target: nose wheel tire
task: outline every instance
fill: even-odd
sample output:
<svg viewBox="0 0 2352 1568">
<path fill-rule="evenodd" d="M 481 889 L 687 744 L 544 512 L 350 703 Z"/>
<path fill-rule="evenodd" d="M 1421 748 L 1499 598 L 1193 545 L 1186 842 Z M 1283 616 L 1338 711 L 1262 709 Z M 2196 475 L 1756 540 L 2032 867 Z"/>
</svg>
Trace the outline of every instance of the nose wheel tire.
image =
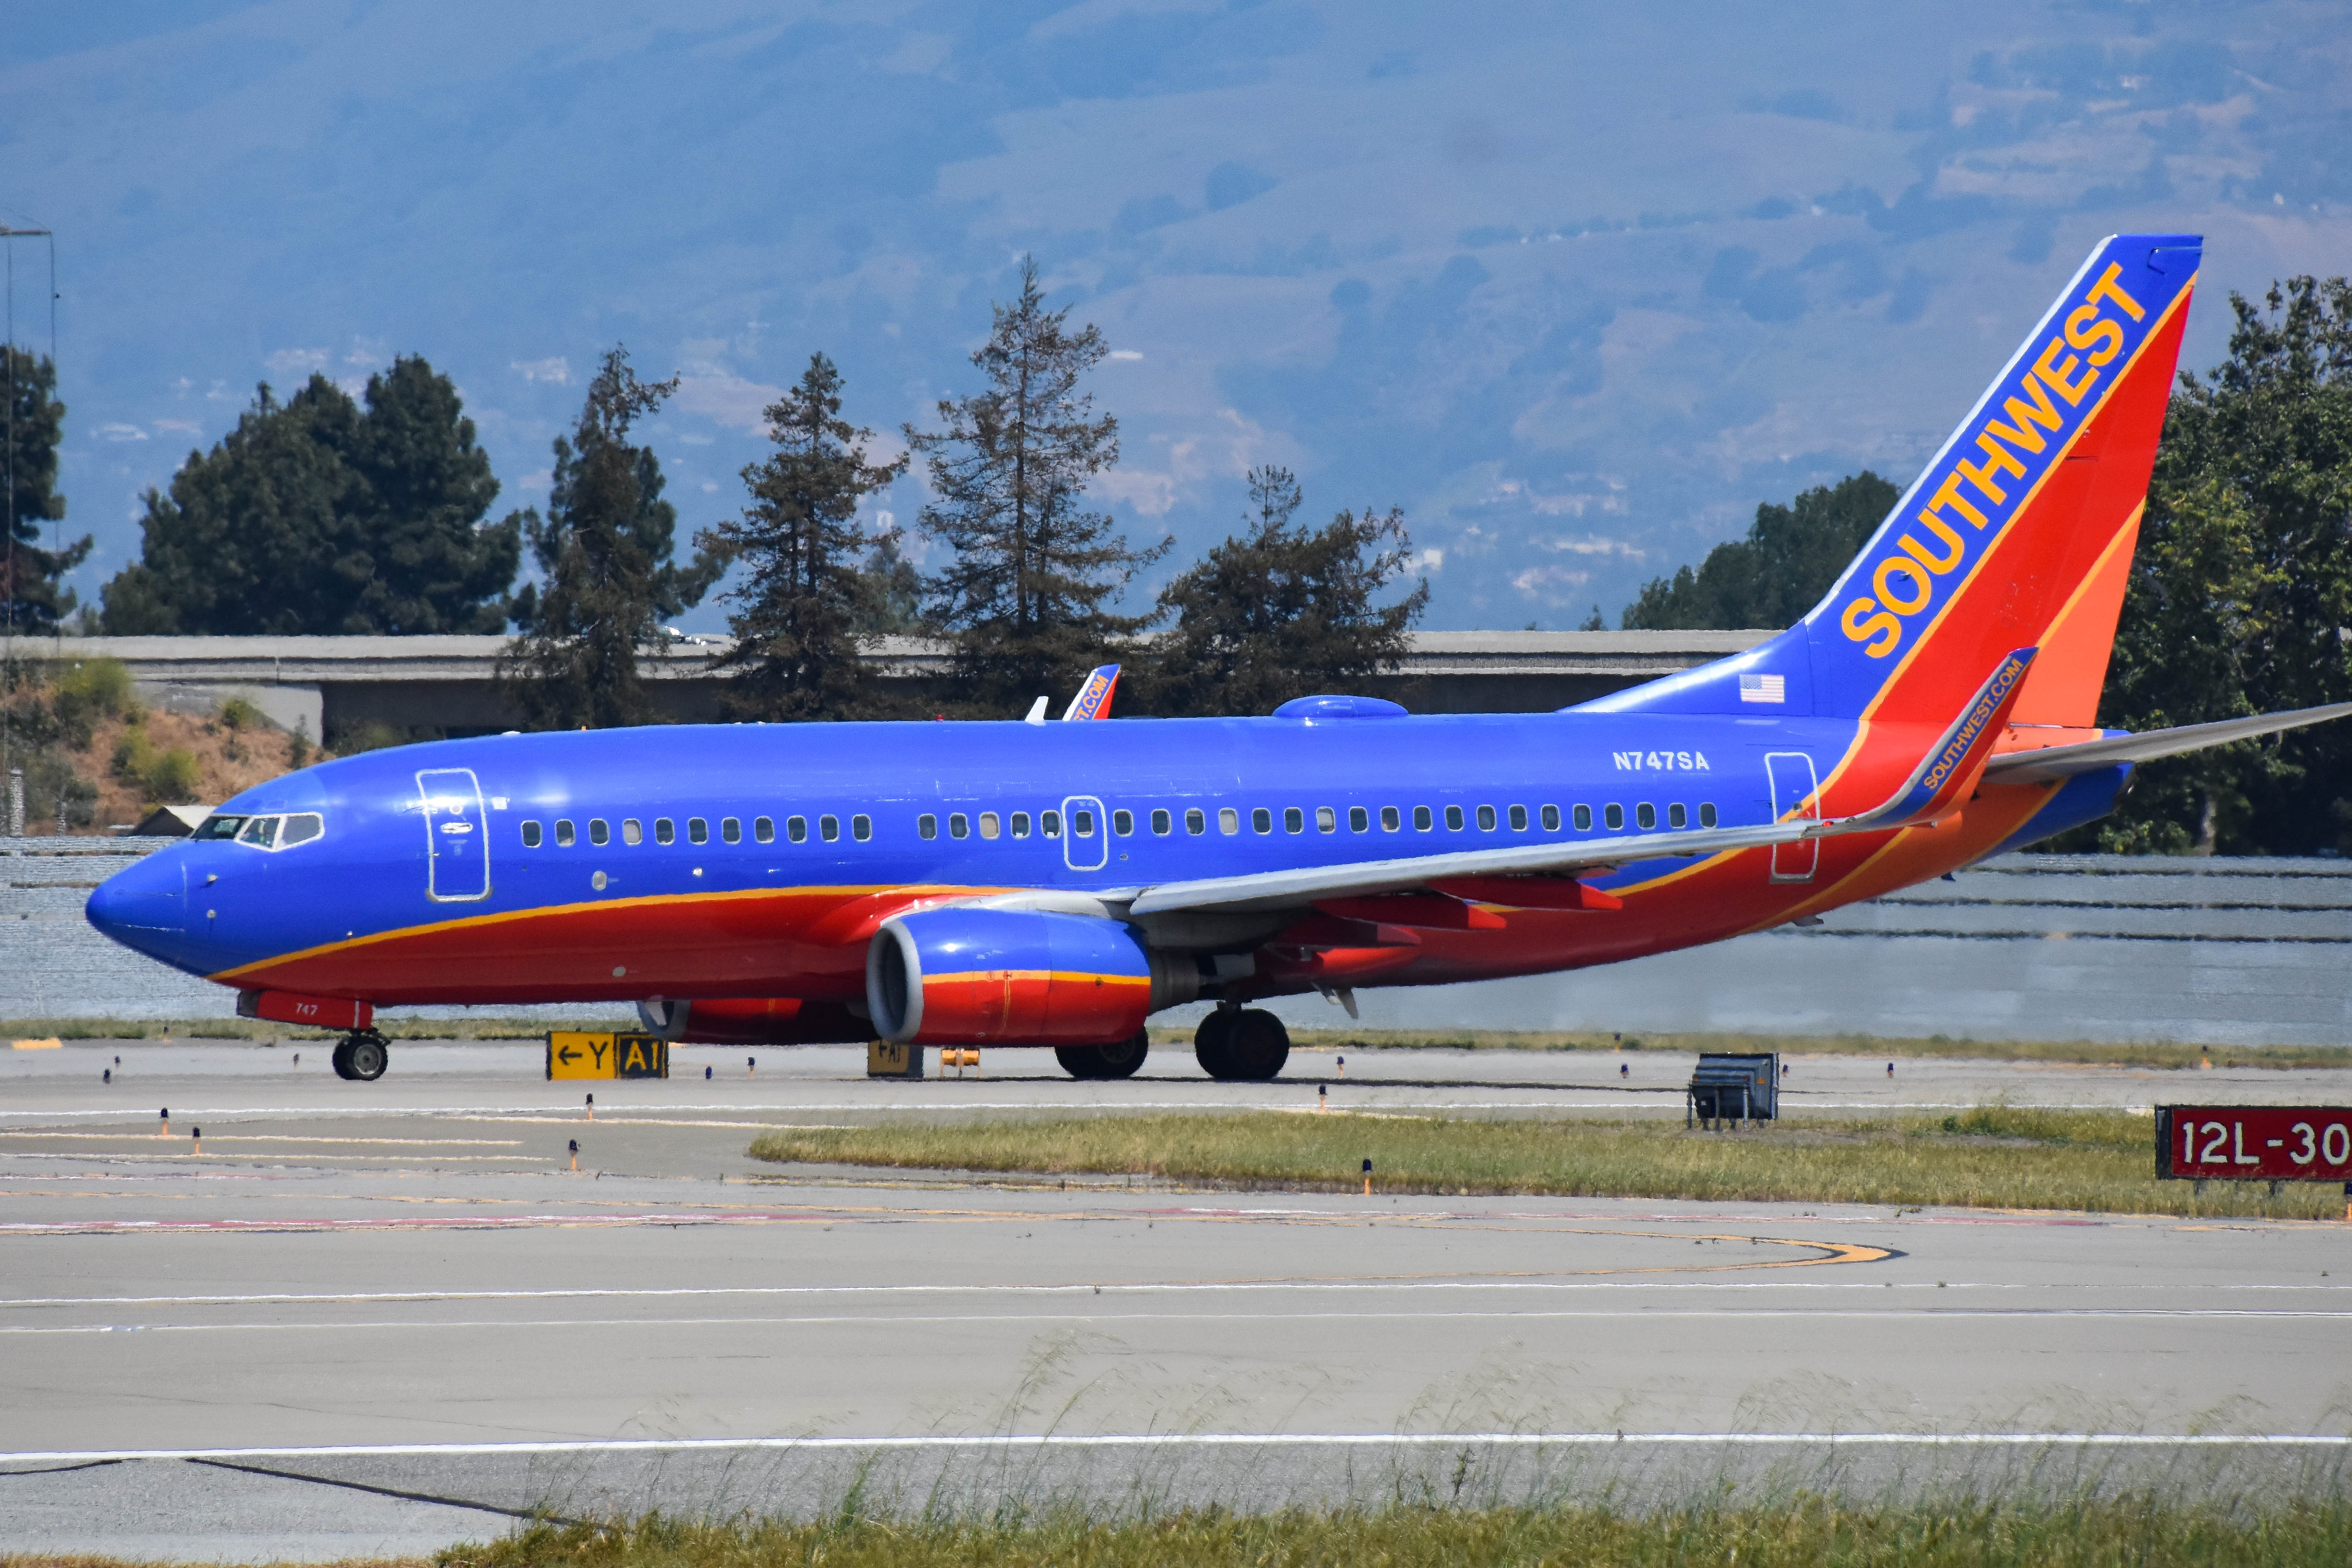
<svg viewBox="0 0 2352 1568">
<path fill-rule="evenodd" d="M 1232 1081 L 1268 1081 L 1277 1076 L 1286 1062 L 1289 1046 L 1286 1028 L 1277 1016 L 1262 1009 L 1250 1009 L 1230 1014 L 1221 1009 L 1205 1016 L 1196 1032 L 1195 1054 L 1202 1069 L 1216 1079 Z"/>
<path fill-rule="evenodd" d="M 1093 1080 L 1131 1078 L 1143 1064 L 1149 1053 L 1149 1032 L 1139 1031 L 1129 1039 L 1100 1047 L 1055 1047 L 1055 1054 L 1061 1065 L 1074 1079 Z"/>
<path fill-rule="evenodd" d="M 383 1076 L 388 1065 L 388 1044 L 380 1034 L 370 1030 L 348 1036 L 334 1047 L 331 1062 L 338 1077 L 352 1080 L 373 1081 Z"/>
</svg>

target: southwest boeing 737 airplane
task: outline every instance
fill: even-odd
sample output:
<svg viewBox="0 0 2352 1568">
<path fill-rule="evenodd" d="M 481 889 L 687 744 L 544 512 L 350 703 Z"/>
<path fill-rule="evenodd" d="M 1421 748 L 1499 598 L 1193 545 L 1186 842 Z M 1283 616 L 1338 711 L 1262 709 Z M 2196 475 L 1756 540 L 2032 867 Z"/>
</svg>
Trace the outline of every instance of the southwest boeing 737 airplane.
<svg viewBox="0 0 2352 1568">
<path fill-rule="evenodd" d="M 649 1028 L 683 1042 L 1051 1046 L 1075 1077 L 1126 1077 L 1143 1062 L 1150 1014 L 1206 998 L 1196 1059 L 1216 1078 L 1265 1080 L 1281 1071 L 1289 1040 L 1265 997 L 1458 982 L 1574 969 L 1714 942 L 1818 915 L 2042 839 L 2109 812 L 2137 762 L 2350 713 L 2351 704 L 2131 736 L 2093 727 L 2201 250 L 2196 236 L 2119 236 L 2101 244 L 1827 596 L 1801 623 L 1744 654 L 1552 714 L 1423 716 L 1362 696 L 1309 696 L 1265 716 L 1158 721 L 747 725 L 493 736 L 410 746 L 320 763 L 231 799 L 194 837 L 110 878 L 88 901 L 91 922 L 134 949 L 238 991 L 246 1016 L 343 1030 L 337 1071 L 373 1079 L 386 1067 L 376 1006 L 635 1002 Z M 1104 713 L 1116 671 L 1097 671 L 1069 717 Z"/>
</svg>

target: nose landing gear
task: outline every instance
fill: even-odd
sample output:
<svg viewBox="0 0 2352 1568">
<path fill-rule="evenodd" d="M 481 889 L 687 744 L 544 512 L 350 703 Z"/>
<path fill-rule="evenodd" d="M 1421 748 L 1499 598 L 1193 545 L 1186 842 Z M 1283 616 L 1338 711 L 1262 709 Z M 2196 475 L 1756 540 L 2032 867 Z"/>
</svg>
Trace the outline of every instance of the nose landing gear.
<svg viewBox="0 0 2352 1568">
<path fill-rule="evenodd" d="M 388 1043 L 380 1033 L 371 1027 L 353 1031 L 335 1046 L 331 1058 L 333 1068 L 340 1079 L 370 1081 L 382 1078 L 388 1064 Z"/>
<path fill-rule="evenodd" d="M 1140 1031 L 1126 1040 L 1100 1047 L 1056 1047 L 1056 1056 L 1064 1068 L 1076 1079 L 1118 1079 L 1133 1076 L 1145 1060 L 1149 1051 L 1149 1031 Z"/>
</svg>

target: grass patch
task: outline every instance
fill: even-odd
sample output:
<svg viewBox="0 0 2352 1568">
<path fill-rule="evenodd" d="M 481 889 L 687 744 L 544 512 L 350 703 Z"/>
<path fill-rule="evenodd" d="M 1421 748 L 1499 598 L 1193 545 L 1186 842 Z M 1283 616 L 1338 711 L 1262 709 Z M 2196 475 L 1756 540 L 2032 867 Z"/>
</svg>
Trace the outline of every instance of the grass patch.
<svg viewBox="0 0 2352 1568">
<path fill-rule="evenodd" d="M 1838 1055 L 1886 1058 L 1931 1058 L 2179 1069 L 2197 1068 L 2209 1058 L 2216 1066 L 2276 1068 L 2352 1068 L 2352 1047 L 2284 1046 L 2216 1047 L 2166 1043 L 2034 1042 L 1974 1040 L 1937 1035 L 1923 1038 L 1888 1038 L 1864 1035 L 1810 1036 L 1715 1033 L 1626 1033 L 1564 1031 L 1300 1029 L 1290 1032 L 1293 1046 L 1303 1050 L 1419 1049 L 1570 1051 L 1777 1052 L 1791 1056 Z M 1192 1029 L 1171 1026 L 1151 1029 L 1154 1046 L 1191 1047 Z"/>
<path fill-rule="evenodd" d="M 1901 1563 L 1908 1568 L 2101 1567 L 2193 1568 L 2256 1563 L 2287 1568 L 2352 1562 L 2352 1506 L 2326 1501 L 2248 1514 L 2133 1500 L 2044 1506 L 1976 1502 L 1853 1507 L 1805 1498 L 1787 1507 L 1702 1508 L 1643 1515 L 1597 1508 L 1390 1509 L 1374 1511 L 1293 1510 L 1255 1516 L 1203 1510 L 1111 1523 L 1073 1515 L 988 1521 L 684 1522 L 655 1517 L 612 1526 L 534 1526 L 488 1546 L 450 1548 L 436 1558 L 439 1568 L 891 1568 L 985 1564 L 1000 1568 L 1199 1568 L 1209 1564 L 1278 1568 L 1378 1563 L 1391 1568 L 1463 1568 L 1535 1563 L 1620 1568 L 1729 1563 L 1759 1568 Z"/>
<path fill-rule="evenodd" d="M 72 1040 L 229 1040 L 308 1042 L 341 1039 L 341 1031 L 323 1031 L 268 1021 L 231 1018 L 173 1020 L 136 1020 L 87 1017 L 0 1020 L 0 1043 L 14 1037 L 55 1037 Z M 447 1019 L 377 1016 L 375 1027 L 390 1040 L 542 1040 L 550 1027 L 594 1026 L 570 1023 L 556 1025 L 528 1019 L 485 1017 Z M 604 1026 L 635 1027 L 635 1022 L 615 1019 Z"/>
<path fill-rule="evenodd" d="M 2294 1184 L 2274 1199 L 2260 1184 L 2216 1183 L 2200 1196 L 2191 1184 L 2154 1179 L 2152 1119 L 2118 1111 L 2043 1111 L 1990 1107 L 1957 1115 L 1848 1121 L 1804 1120 L 1738 1133 L 1685 1130 L 1678 1121 L 1472 1118 L 1270 1112 L 1068 1116 L 957 1123 L 888 1121 L 858 1128 L 780 1130 L 756 1138 L 749 1154 L 765 1161 L 1043 1174 L 1136 1175 L 1253 1188 L 1318 1191 L 1361 1190 L 1360 1162 L 1371 1159 L 1376 1193 L 1598 1196 L 1986 1207 L 2181 1215 L 2326 1218 L 2341 1216 L 2344 1200 L 2332 1184 Z"/>
</svg>

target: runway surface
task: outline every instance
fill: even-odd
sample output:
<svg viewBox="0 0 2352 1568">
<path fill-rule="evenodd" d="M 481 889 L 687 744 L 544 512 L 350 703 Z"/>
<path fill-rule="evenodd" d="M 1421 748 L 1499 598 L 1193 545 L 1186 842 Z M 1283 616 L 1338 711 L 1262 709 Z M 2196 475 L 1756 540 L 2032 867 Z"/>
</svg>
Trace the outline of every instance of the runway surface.
<svg viewBox="0 0 2352 1568">
<path fill-rule="evenodd" d="M 742 1152 L 761 1126 L 1083 1105 L 1281 1104 L 1299 1088 L 1213 1085 L 1167 1052 L 1163 1076 L 1112 1086 L 1045 1078 L 1038 1057 L 966 1082 L 868 1083 L 853 1052 L 771 1053 L 748 1078 L 740 1054 L 683 1052 L 668 1082 L 595 1084 L 597 1119 L 517 1047 L 396 1047 L 393 1075 L 372 1086 L 334 1080 L 312 1051 L 229 1044 L 91 1047 L 0 1055 L 0 1531 L 10 1548 L 202 1560 L 419 1551 L 500 1531 L 534 1506 L 576 1516 L 627 1508 L 812 1510 L 861 1475 L 882 1498 L 1293 1500 L 1413 1495 L 1515 1498 L 1605 1485 L 1670 1489 L 1709 1476 L 1869 1489 L 1958 1476 L 2056 1484 L 2088 1474 L 2201 1486 L 2334 1484 L 2352 1404 L 2352 1226 L 1571 1200 L 1297 1196 L 778 1175 Z M 1910 1063 L 1806 1058 L 1791 1075 L 1791 1108 L 1981 1102 L 2139 1104 L 2189 1098 L 2344 1100 L 2343 1074 L 2163 1074 Z M 1611 1083 L 1616 1058 L 1420 1052 L 1349 1055 L 1349 1105 L 1603 1114 L 1658 1095 L 1688 1059 L 1641 1058 L 1651 1082 Z M 1327 1080 L 1337 1065 L 1304 1057 L 1303 1082 Z"/>
</svg>

